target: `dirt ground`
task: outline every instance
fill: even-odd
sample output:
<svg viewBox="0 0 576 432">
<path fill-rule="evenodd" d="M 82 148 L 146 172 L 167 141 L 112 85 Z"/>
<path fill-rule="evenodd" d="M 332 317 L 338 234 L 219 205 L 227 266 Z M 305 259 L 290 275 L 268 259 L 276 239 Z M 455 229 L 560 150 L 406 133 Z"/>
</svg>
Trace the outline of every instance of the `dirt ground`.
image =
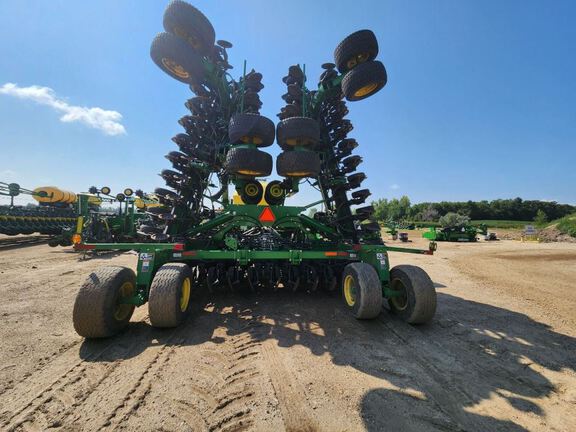
<svg viewBox="0 0 576 432">
<path fill-rule="evenodd" d="M 83 261 L 78 254 L 40 244 L 0 244 L 0 430 L 13 430 L 264 431 L 573 431 L 576 417 L 576 244 L 544 244 L 501 241 L 472 244 L 441 243 L 436 256 L 391 253 L 392 265 L 407 263 L 419 265 L 430 273 L 438 292 L 438 313 L 430 325 L 415 327 L 402 323 L 384 311 L 376 321 L 356 321 L 347 314 L 338 295 L 276 292 L 259 296 L 222 294 L 196 300 L 195 310 L 179 329 L 160 331 L 149 326 L 146 306 L 137 309 L 128 330 L 113 339 L 86 342 L 75 334 L 71 321 L 72 304 L 78 287 L 89 272 L 102 265 L 136 265 L 134 254 L 110 255 Z M 413 231 L 408 247 L 426 246 Z"/>
</svg>

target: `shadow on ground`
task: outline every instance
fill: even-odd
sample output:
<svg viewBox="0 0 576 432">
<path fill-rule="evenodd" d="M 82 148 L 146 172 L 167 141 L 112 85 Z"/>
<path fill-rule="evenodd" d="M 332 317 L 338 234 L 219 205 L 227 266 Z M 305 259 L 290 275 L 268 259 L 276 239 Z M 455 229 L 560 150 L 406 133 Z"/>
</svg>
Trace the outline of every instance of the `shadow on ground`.
<svg viewBox="0 0 576 432">
<path fill-rule="evenodd" d="M 178 329 L 166 330 L 154 329 L 144 322 L 132 323 L 127 331 L 112 339 L 100 341 L 84 341 L 81 347 L 81 357 L 89 361 L 108 361 L 134 357 L 153 344 L 197 345 L 209 341 L 218 343 L 223 341 L 214 335 L 214 328 L 225 327 L 229 336 L 245 332 L 247 327 L 253 328 L 250 334 L 259 340 L 274 339 L 282 347 L 302 345 L 315 355 L 329 354 L 334 364 L 351 366 L 364 373 L 382 379 L 382 388 L 368 391 L 362 398 L 360 414 L 367 430 L 373 431 L 390 430 L 488 430 L 521 431 L 525 429 L 511 421 L 501 420 L 491 415 L 472 413 L 470 409 L 497 394 L 506 401 L 516 414 L 543 415 L 542 407 L 526 398 L 544 398 L 558 389 L 539 370 L 559 371 L 563 370 L 576 371 L 576 339 L 553 331 L 549 326 L 535 321 L 525 315 L 485 304 L 473 302 L 444 293 L 438 292 L 439 311 L 433 323 L 425 326 L 413 327 L 397 320 L 386 311 L 375 321 L 357 321 L 349 316 L 337 295 L 291 293 L 281 291 L 259 295 L 218 295 L 195 302 L 197 310 Z"/>
</svg>

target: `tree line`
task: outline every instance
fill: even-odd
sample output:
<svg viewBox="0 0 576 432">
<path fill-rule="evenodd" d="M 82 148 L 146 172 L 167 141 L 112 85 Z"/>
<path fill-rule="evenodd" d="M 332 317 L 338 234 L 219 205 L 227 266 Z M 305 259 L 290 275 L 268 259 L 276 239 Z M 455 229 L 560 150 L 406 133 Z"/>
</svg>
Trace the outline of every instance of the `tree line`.
<svg viewBox="0 0 576 432">
<path fill-rule="evenodd" d="M 519 198 L 476 201 L 456 202 L 443 201 L 434 203 L 430 202 L 412 204 L 406 195 L 398 199 L 381 199 L 371 202 L 375 210 L 374 217 L 380 221 L 392 220 L 427 221 L 432 221 L 436 222 L 447 213 L 455 213 L 466 216 L 473 220 L 506 220 L 531 221 L 544 218 L 550 221 L 560 218 L 572 213 L 576 213 L 576 206 L 558 203 L 553 201 L 523 200 Z"/>
</svg>

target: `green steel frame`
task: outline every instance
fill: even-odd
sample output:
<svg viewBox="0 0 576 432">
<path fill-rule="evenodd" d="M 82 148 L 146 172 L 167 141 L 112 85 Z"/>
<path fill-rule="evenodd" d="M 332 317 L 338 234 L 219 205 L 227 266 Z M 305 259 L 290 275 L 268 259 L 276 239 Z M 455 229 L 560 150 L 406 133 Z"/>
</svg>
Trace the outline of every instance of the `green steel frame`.
<svg viewBox="0 0 576 432">
<path fill-rule="evenodd" d="M 181 243 L 83 243 L 75 245 L 75 250 L 133 250 L 139 253 L 137 269 L 136 294 L 123 302 L 140 306 L 147 302 L 149 289 L 154 275 L 161 266 L 169 262 L 185 262 L 192 265 L 207 262 L 222 262 L 244 266 L 259 262 L 284 261 L 296 266 L 308 261 L 346 264 L 352 262 L 366 262 L 376 269 L 382 284 L 382 293 L 386 299 L 400 294 L 389 287 L 390 267 L 388 252 L 397 252 L 432 255 L 435 249 L 435 243 L 431 241 L 429 249 L 416 249 L 378 245 L 352 244 L 339 241 L 341 237 L 336 231 L 301 213 L 308 207 L 241 205 L 225 205 L 224 211 L 213 219 L 207 221 L 187 231 L 185 237 L 191 239 Z M 313 240 L 312 249 L 264 250 L 239 249 L 233 238 L 225 235 L 234 228 L 240 228 L 250 226 L 266 226 L 278 229 L 287 228 L 300 230 Z M 208 232 L 216 229 L 216 234 L 211 237 L 211 244 L 207 244 L 206 240 L 194 239 L 195 235 Z M 273 220 L 263 220 L 262 215 L 270 210 L 274 216 Z"/>
</svg>

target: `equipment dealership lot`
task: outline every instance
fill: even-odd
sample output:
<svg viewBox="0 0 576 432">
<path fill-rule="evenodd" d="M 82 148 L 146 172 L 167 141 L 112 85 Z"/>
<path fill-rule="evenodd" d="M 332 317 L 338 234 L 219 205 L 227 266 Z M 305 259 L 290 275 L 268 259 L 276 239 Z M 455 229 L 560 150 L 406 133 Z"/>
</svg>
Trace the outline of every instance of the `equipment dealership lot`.
<svg viewBox="0 0 576 432">
<path fill-rule="evenodd" d="M 0 424 L 2 430 L 193 430 L 498 430 L 571 431 L 576 412 L 576 243 L 539 244 L 505 241 L 470 244 L 442 243 L 434 256 L 391 253 L 395 264 L 418 264 L 431 275 L 438 293 L 438 311 L 431 325 L 411 326 L 383 313 L 375 322 L 351 320 L 338 294 L 269 292 L 259 296 L 219 293 L 194 300 L 196 308 L 181 327 L 163 331 L 149 327 L 146 306 L 137 309 L 128 330 L 115 338 L 87 342 L 73 331 L 71 316 L 76 291 L 89 272 L 103 265 L 136 266 L 135 254 L 110 254 L 81 261 L 81 254 L 43 244 L 0 248 L 0 308 L 2 349 L 0 353 Z M 426 246 L 418 233 L 410 233 L 411 247 Z"/>
</svg>

